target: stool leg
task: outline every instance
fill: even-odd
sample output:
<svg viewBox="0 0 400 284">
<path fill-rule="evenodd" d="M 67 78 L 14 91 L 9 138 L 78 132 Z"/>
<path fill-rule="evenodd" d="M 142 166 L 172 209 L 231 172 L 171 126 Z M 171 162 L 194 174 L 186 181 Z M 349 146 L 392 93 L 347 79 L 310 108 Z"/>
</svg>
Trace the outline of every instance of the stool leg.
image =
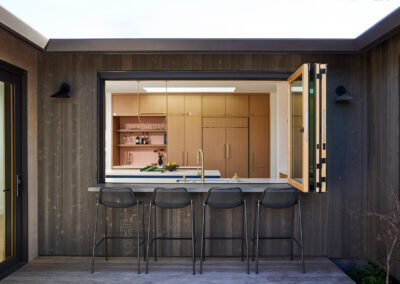
<svg viewBox="0 0 400 284">
<path fill-rule="evenodd" d="M 152 243 L 151 238 L 151 225 L 152 207 L 152 203 L 150 200 L 149 207 L 149 212 L 148 229 L 147 247 L 146 260 L 146 274 L 148 274 L 148 272 L 149 256 L 150 248 Z"/>
<path fill-rule="evenodd" d="M 292 210 L 292 221 L 291 234 L 291 238 L 290 247 L 291 251 L 290 260 L 293 261 L 293 251 L 294 235 L 294 210 L 295 212 L 294 207 L 293 205 Z"/>
<path fill-rule="evenodd" d="M 191 200 L 191 213 L 192 237 L 192 265 L 193 275 L 195 275 L 195 226 L 194 209 L 193 200 Z"/>
<path fill-rule="evenodd" d="M 104 207 L 104 220 L 105 236 L 105 259 L 107 262 L 108 258 L 108 240 L 107 223 L 107 209 L 105 205 Z"/>
<path fill-rule="evenodd" d="M 254 213 L 254 217 L 253 232 L 253 236 L 252 240 L 253 246 L 253 250 L 252 261 L 256 260 L 255 259 L 256 250 L 255 252 L 256 246 L 256 227 L 257 219 L 256 221 L 257 215 L 257 204 L 255 207 Z"/>
<path fill-rule="evenodd" d="M 142 220 L 143 242 L 142 247 L 143 245 L 143 260 L 146 261 L 146 241 L 145 224 L 145 218 L 144 214 L 145 212 L 145 208 L 144 204 L 145 204 L 143 201 L 142 208 Z"/>
<path fill-rule="evenodd" d="M 96 206 L 96 214 L 94 230 L 94 236 L 93 240 L 92 255 L 91 272 L 92 274 L 94 270 L 95 255 L 96 241 L 97 224 L 98 222 L 99 201 L 97 201 Z"/>
<path fill-rule="evenodd" d="M 247 274 L 250 274 L 249 261 L 249 255 L 248 238 L 248 228 L 247 211 L 247 207 L 246 200 L 244 200 L 244 212 L 245 230 L 245 237 L 246 249 L 247 267 Z"/>
<path fill-rule="evenodd" d="M 157 206 L 154 206 L 154 216 L 155 214 L 154 218 L 155 234 L 155 240 L 154 238 L 155 243 L 154 248 L 154 261 L 157 261 Z"/>
<path fill-rule="evenodd" d="M 243 208 L 245 208 L 243 205 L 242 220 L 242 230 L 241 247 L 241 261 L 244 261 L 244 244 L 245 246 L 244 242 L 245 236 L 244 237 L 245 231 L 245 209 Z"/>
<path fill-rule="evenodd" d="M 201 248 L 200 265 L 200 274 L 202 274 L 202 265 L 203 259 L 205 252 L 205 205 L 206 207 L 205 203 L 203 203 L 202 214 L 202 226 L 201 243 Z"/>
<path fill-rule="evenodd" d="M 260 216 L 260 202 L 258 199 L 257 203 L 257 207 L 256 222 L 256 274 L 258 274 L 258 270 L 259 252 L 259 234 Z"/>
<path fill-rule="evenodd" d="M 138 274 L 140 274 L 140 204 L 138 200 L 137 203 L 137 249 L 138 267 Z"/>
<path fill-rule="evenodd" d="M 303 234 L 302 224 L 301 207 L 301 202 L 299 199 L 298 201 L 299 218 L 300 236 L 301 249 L 302 265 L 302 272 L 305 273 L 305 269 L 304 254 Z"/>
</svg>

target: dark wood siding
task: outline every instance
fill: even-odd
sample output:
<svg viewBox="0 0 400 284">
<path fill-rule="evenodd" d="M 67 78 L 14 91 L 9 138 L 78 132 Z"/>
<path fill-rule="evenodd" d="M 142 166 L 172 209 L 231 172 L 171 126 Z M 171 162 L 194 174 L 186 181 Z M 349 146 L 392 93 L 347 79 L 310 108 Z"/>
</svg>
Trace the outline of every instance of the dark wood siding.
<svg viewBox="0 0 400 284">
<path fill-rule="evenodd" d="M 328 63 L 328 193 L 303 195 L 305 246 L 307 255 L 321 255 L 333 257 L 360 257 L 364 255 L 366 240 L 365 219 L 360 223 L 352 221 L 346 209 L 345 203 L 354 211 L 360 214 L 365 211 L 366 203 L 367 132 L 366 125 L 367 118 L 366 59 L 364 55 L 288 54 L 237 54 L 111 55 L 68 53 L 46 53 L 39 60 L 38 108 L 39 194 L 39 255 L 89 255 L 94 217 L 95 194 L 87 193 L 87 186 L 97 182 L 97 116 L 96 109 L 97 97 L 96 73 L 102 70 L 240 70 L 293 72 L 304 62 L 319 62 Z M 209 218 L 210 229 L 215 233 L 240 233 L 240 211 L 228 211 L 214 212 Z M 179 235 L 189 226 L 189 219 L 180 213 L 168 212 L 157 217 L 164 222 L 158 231 L 163 234 L 172 233 Z M 263 230 L 280 235 L 287 232 L 290 212 L 267 211 Z M 132 210 L 110 212 L 109 219 L 113 231 L 131 232 L 131 222 L 136 213 Z M 160 250 L 165 255 L 189 255 L 191 243 L 178 243 L 165 242 Z M 215 242 L 209 246 L 215 255 L 240 254 L 240 244 L 233 242 L 222 243 Z M 335 105 L 335 87 L 341 83 L 357 98 L 351 105 Z M 70 82 L 73 98 L 64 100 L 49 99 L 62 82 Z M 270 243 L 264 246 L 264 254 L 279 255 L 288 254 L 288 244 Z M 112 249 L 114 255 L 132 254 L 131 244 L 114 242 Z M 203 195 L 192 195 L 196 202 L 196 232 L 200 235 L 200 206 Z M 247 196 L 249 200 L 250 233 L 253 225 L 254 205 L 257 194 Z M 148 199 L 149 195 L 144 194 L 139 198 Z"/>
<path fill-rule="evenodd" d="M 383 213 L 394 204 L 391 203 L 398 198 L 399 186 L 399 98 L 400 40 L 400 34 L 398 34 L 368 52 L 368 155 L 368 210 L 374 212 Z M 377 241 L 378 234 L 381 233 L 379 224 L 376 217 L 368 217 L 368 253 L 373 257 L 382 260 L 385 252 L 385 248 L 384 241 Z M 393 271 L 398 279 L 400 277 L 400 264 L 399 259 L 400 253 L 396 253 Z"/>
</svg>

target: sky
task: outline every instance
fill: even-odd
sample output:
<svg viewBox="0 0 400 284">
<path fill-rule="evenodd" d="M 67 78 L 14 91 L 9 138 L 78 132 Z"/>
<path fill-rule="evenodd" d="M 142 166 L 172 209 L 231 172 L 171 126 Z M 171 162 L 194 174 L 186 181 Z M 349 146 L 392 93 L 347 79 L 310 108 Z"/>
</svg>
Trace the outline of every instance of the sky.
<svg viewBox="0 0 400 284">
<path fill-rule="evenodd" d="M 391 12 L 400 6 L 400 0 L 244 0 L 140 0 L 115 0 L 111 1 L 101 0 L 0 0 L 0 5 L 15 15 L 47 38 L 355 38 L 364 32 Z"/>
</svg>

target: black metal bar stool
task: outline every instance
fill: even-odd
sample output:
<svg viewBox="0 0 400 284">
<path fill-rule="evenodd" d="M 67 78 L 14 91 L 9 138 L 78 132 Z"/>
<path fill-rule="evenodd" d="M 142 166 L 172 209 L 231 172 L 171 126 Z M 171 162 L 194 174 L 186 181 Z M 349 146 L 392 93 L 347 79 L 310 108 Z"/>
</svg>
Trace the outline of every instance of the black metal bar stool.
<svg viewBox="0 0 400 284">
<path fill-rule="evenodd" d="M 302 270 L 305 274 L 304 252 L 303 239 L 302 223 L 301 214 L 301 202 L 298 198 L 298 194 L 295 188 L 289 187 L 282 188 L 274 187 L 270 187 L 264 190 L 261 200 L 257 200 L 257 208 L 256 219 L 254 224 L 256 233 L 255 238 L 255 243 L 253 237 L 253 251 L 254 249 L 254 244 L 256 247 L 256 272 L 258 275 L 259 249 L 259 240 L 277 240 L 282 239 L 291 241 L 291 260 L 293 260 L 293 241 L 297 244 L 301 250 L 302 266 Z M 281 237 L 259 237 L 260 215 L 260 206 L 272 209 L 277 209 L 292 208 L 292 221 L 291 236 Z M 300 235 L 300 243 L 294 236 L 294 208 L 297 203 L 298 207 L 299 223 Z"/>
<path fill-rule="evenodd" d="M 200 270 L 200 275 L 202 272 L 202 263 L 205 258 L 205 239 L 214 240 L 243 240 L 241 245 L 242 249 L 241 259 L 243 262 L 243 251 L 244 245 L 246 246 L 247 268 L 247 272 L 249 275 L 249 265 L 248 242 L 248 233 L 247 210 L 246 201 L 244 198 L 242 190 L 238 187 L 232 188 L 211 188 L 208 192 L 206 199 L 203 204 L 202 215 L 202 230 L 201 247 Z M 219 209 L 232 209 L 243 205 L 243 229 L 241 237 L 205 237 L 205 227 L 206 223 L 205 219 L 206 209 L 206 205 Z"/>
<path fill-rule="evenodd" d="M 192 266 L 193 276 L 195 273 L 195 239 L 194 202 L 189 198 L 189 194 L 186 188 L 165 188 L 159 187 L 154 190 L 153 197 L 154 198 L 150 201 L 149 208 L 148 237 L 147 242 L 147 252 L 146 275 L 148 272 L 149 256 L 150 250 L 152 247 L 153 241 L 155 241 L 154 259 L 157 261 L 157 240 L 192 240 Z M 191 216 L 192 234 L 191 238 L 187 237 L 180 238 L 168 237 L 157 237 L 156 211 L 157 207 L 164 209 L 178 209 L 187 207 L 189 204 L 191 208 Z M 154 204 L 154 216 L 155 236 L 153 239 L 151 236 L 152 210 Z"/>
<path fill-rule="evenodd" d="M 105 239 L 105 251 L 106 249 L 105 257 L 108 261 L 108 253 L 107 240 L 112 239 L 136 239 L 137 241 L 138 274 L 140 274 L 140 246 L 143 245 L 143 250 L 145 250 L 144 219 L 142 220 L 143 232 L 143 237 L 140 236 L 141 233 L 140 228 L 140 206 L 142 203 L 141 201 L 137 200 L 132 189 L 127 187 L 112 188 L 106 187 L 102 187 L 100 190 L 99 198 L 96 203 L 96 216 L 94 230 L 94 238 L 92 250 L 91 274 L 94 270 L 95 254 L 95 250 Z M 106 219 L 107 215 L 107 208 L 117 209 L 128 208 L 137 206 L 137 236 L 108 236 L 107 229 L 107 223 Z M 96 242 L 96 238 L 97 228 L 99 216 L 99 205 L 104 205 L 104 237 L 98 242 Z"/>
</svg>

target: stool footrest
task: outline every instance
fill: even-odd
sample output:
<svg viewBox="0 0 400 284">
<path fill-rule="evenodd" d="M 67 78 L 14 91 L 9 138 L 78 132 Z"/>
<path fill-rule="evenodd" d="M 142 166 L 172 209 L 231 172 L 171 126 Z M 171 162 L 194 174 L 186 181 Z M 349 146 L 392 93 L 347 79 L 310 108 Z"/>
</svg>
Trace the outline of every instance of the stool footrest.
<svg viewBox="0 0 400 284">
<path fill-rule="evenodd" d="M 289 237 L 260 237 L 257 239 L 262 240 L 291 240 L 295 241 L 297 245 L 301 248 L 302 248 L 302 246 L 300 242 L 295 238 Z M 252 241 L 255 242 L 256 242 L 256 238 L 253 238 Z"/>
</svg>

